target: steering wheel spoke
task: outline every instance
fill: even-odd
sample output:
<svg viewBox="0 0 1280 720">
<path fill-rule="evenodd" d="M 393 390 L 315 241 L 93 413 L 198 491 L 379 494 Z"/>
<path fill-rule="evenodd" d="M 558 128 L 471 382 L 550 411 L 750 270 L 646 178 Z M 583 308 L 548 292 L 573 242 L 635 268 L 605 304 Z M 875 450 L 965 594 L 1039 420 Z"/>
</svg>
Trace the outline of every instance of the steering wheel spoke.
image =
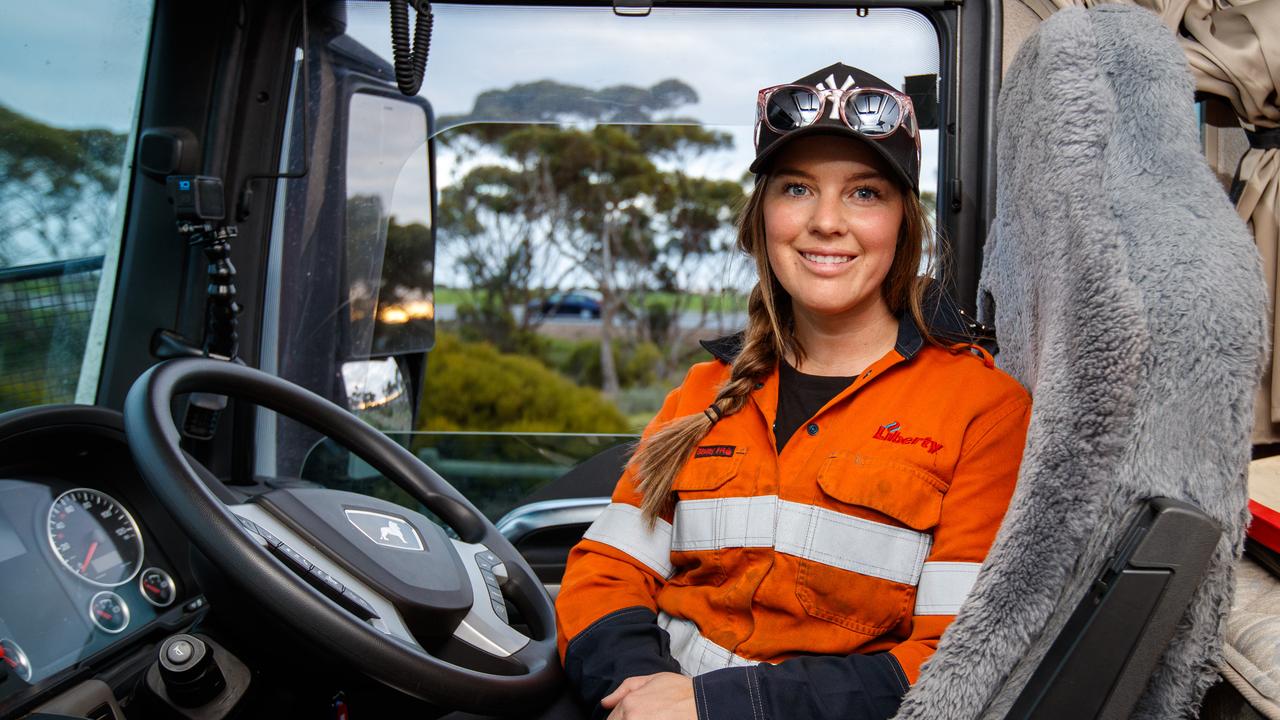
<svg viewBox="0 0 1280 720">
<path fill-rule="evenodd" d="M 421 645 L 409 630 L 404 620 L 391 602 L 329 558 L 317 547 L 255 504 L 246 503 L 228 508 L 240 521 L 249 536 L 296 575 L 336 604 L 373 628 L 419 649 Z"/>
<path fill-rule="evenodd" d="M 511 626 L 502 586 L 507 581 L 505 566 L 497 556 L 485 546 L 454 539 L 453 543 L 462 559 L 471 585 L 474 599 L 472 606 L 453 633 L 453 637 L 495 657 L 509 657 L 528 644 L 532 639 Z"/>
</svg>

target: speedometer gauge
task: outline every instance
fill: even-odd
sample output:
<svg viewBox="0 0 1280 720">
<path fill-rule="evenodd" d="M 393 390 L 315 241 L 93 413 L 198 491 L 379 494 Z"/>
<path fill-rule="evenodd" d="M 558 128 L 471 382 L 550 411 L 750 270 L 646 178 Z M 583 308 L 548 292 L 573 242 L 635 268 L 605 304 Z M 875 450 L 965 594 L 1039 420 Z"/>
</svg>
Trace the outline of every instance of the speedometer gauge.
<svg viewBox="0 0 1280 720">
<path fill-rule="evenodd" d="M 77 488 L 64 493 L 54 500 L 48 514 L 48 536 L 52 549 L 64 567 L 91 584 L 102 587 L 113 587 L 128 582 L 139 572 L 143 557 L 143 544 L 138 526 L 132 517 L 117 500 L 101 492 L 85 488 Z"/>
</svg>

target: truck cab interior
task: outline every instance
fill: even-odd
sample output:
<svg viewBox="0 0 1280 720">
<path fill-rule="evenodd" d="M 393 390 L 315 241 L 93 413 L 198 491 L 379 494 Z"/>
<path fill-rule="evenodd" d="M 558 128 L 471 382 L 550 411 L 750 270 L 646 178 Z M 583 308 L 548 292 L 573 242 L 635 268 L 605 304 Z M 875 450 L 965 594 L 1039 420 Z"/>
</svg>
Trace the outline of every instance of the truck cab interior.
<svg viewBox="0 0 1280 720">
<path fill-rule="evenodd" d="M 1000 547 L 1021 548 L 990 567 L 901 717 L 1079 718 L 1164 717 L 1150 698 L 1170 687 L 1187 688 L 1180 717 L 1280 718 L 1274 636 L 1280 606 L 1277 514 L 1262 503 L 1245 541 L 1245 463 L 1279 453 L 1266 342 L 1274 298 L 1277 201 L 1279 2 L 1263 0 L 1194 12 L 1197 2 L 1155 8 L 1196 69 L 1195 104 L 1139 112 L 1174 116 L 1199 163 L 1164 185 L 1188 189 L 1167 237 L 1204 239 L 1206 265 L 1230 255 L 1224 283 L 1115 272 L 1143 255 L 1078 252 L 1069 268 L 1023 258 L 1037 231 L 1005 221 L 1044 186 L 1024 166 L 1053 166 L 1079 137 L 1108 137 L 1072 106 L 1060 125 L 1029 138 L 1011 129 L 1043 103 L 1000 90 L 1036 86 L 1025 41 L 1046 57 L 1069 23 L 1102 22 L 1060 0 L 464 2 L 80 0 L 11 7 L 0 31 L 0 718 L 331 717 L 401 711 L 423 717 L 532 717 L 564 692 L 552 605 L 569 551 L 604 507 L 641 430 L 690 363 L 707 359 L 699 343 L 741 330 L 752 268 L 733 248 L 733 216 L 748 192 L 757 89 L 839 60 L 886 78 L 913 99 L 922 137 L 921 194 L 941 240 L 928 268 L 975 325 L 988 322 L 1043 418 L 1097 414 L 1108 433 L 1032 434 L 1024 470 L 1026 507 L 1064 476 L 1096 479 L 1100 505 L 1078 497 L 1075 545 L 1052 556 L 1046 518 L 1014 505 Z M 1152 445 L 1175 441 L 1143 414 L 1186 410 L 1132 395 L 1075 396 L 1055 384 L 1052 323 L 1020 326 L 1061 278 L 1098 272 L 1141 295 L 1154 286 L 1196 289 L 1170 301 L 1241 306 L 1181 339 L 1203 354 L 1239 359 L 1193 403 L 1223 421 L 1202 434 L 1216 451 L 1190 474 L 1144 484 Z M 999 582 L 1052 565 L 1060 575 L 1037 586 L 1057 604 L 998 620 L 983 611 Z M 1064 345 L 1103 366 L 1166 315 L 1145 317 Z M 961 651 L 1003 633 L 1024 660 Z M 1151 355 L 1136 354 L 1123 387 L 1154 387 Z M 1228 618 L 1234 574 L 1249 580 L 1247 619 Z M 1210 60 L 1251 47 L 1261 65 L 1225 70 Z M 1076 58 L 1107 87 L 1119 87 L 1100 53 Z M 1030 213 L 1084 221 L 1049 196 Z M 1280 495 L 1260 469 L 1249 491 L 1259 503 Z M 1227 650 L 1193 655 L 1175 649 L 1223 642 Z M 1142 54 L 1119 74 L 1149 77 Z M 1181 373 L 1194 393 L 1203 362 Z M 974 656 L 988 678 L 958 671 Z"/>
</svg>

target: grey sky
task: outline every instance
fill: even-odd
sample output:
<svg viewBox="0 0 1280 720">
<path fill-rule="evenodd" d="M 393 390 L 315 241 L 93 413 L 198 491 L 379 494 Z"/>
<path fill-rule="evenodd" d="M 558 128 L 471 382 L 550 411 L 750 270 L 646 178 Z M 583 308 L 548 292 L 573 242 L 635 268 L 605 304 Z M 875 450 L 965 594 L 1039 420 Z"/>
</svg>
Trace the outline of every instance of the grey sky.
<svg viewBox="0 0 1280 720">
<path fill-rule="evenodd" d="M 18 112 L 54 126 L 69 128 L 101 127 L 124 132 L 132 128 L 151 23 L 151 2 L 144 0 L 58 0 L 54 2 L 4 2 L 4 21 L 0 23 L 0 103 Z"/>
<path fill-rule="evenodd" d="M 676 112 L 735 134 L 735 150 L 706 156 L 686 164 L 686 171 L 720 177 L 739 177 L 750 162 L 755 93 L 763 85 L 787 82 L 836 61 L 855 65 L 901 87 L 904 76 L 939 72 L 937 32 L 923 16 L 907 10 L 874 9 L 863 19 L 850 9 L 798 10 L 719 10 L 656 8 L 649 17 L 617 17 L 610 8 L 499 8 L 434 4 L 435 28 L 423 95 L 431 101 L 437 115 L 469 113 L 478 93 L 547 78 L 596 89 L 619 84 L 646 86 L 674 77 L 693 86 L 700 101 Z M 355 2 L 350 6 L 347 33 L 385 57 L 390 59 L 389 20 L 384 2 Z M 922 186 L 927 190 L 936 184 L 937 154 L 936 131 L 923 136 Z M 446 184 L 452 175 L 452 158 L 440 158 L 437 177 Z"/>
</svg>

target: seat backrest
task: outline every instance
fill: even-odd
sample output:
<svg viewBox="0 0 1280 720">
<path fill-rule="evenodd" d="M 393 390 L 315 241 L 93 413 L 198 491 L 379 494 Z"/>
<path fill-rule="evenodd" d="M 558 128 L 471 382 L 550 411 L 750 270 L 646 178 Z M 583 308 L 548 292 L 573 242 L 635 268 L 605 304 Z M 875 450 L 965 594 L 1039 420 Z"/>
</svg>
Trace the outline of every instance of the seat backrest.
<svg viewBox="0 0 1280 720">
<path fill-rule="evenodd" d="M 999 536 L 967 601 L 899 712 L 901 718 L 1003 718 L 1087 591 L 1146 498 L 1164 497 L 1194 505 L 1223 530 L 1204 578 L 1192 594 L 1133 716 L 1171 719 L 1187 714 L 1210 684 L 1232 587 L 1232 564 L 1242 545 L 1253 389 L 1261 371 L 1265 342 L 1264 289 L 1257 252 L 1200 152 L 1190 73 L 1176 41 L 1153 14 L 1139 8 L 1109 5 L 1092 10 L 1068 9 L 1055 13 L 1023 47 L 1006 76 L 999 111 L 997 214 L 985 251 L 979 301 L 980 318 L 998 328 L 1001 366 L 1030 389 L 1034 407 L 1017 488 Z"/>
</svg>

